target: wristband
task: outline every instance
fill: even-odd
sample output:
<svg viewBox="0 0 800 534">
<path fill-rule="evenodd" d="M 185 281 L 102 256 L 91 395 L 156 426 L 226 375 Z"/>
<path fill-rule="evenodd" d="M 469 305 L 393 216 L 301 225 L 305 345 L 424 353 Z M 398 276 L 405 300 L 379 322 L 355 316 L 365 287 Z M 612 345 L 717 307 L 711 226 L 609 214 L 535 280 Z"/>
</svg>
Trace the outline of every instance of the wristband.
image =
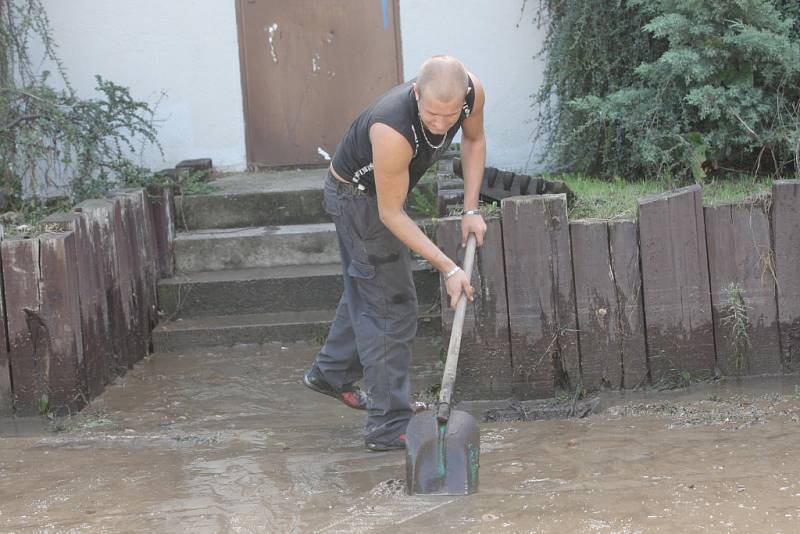
<svg viewBox="0 0 800 534">
<path fill-rule="evenodd" d="M 458 272 L 462 270 L 459 266 L 455 266 L 454 268 L 445 274 L 445 280 L 449 279 Z"/>
<path fill-rule="evenodd" d="M 462 215 L 479 215 L 481 214 L 481 210 L 479 209 L 474 209 L 470 210 L 466 210 L 462 212 Z"/>
</svg>

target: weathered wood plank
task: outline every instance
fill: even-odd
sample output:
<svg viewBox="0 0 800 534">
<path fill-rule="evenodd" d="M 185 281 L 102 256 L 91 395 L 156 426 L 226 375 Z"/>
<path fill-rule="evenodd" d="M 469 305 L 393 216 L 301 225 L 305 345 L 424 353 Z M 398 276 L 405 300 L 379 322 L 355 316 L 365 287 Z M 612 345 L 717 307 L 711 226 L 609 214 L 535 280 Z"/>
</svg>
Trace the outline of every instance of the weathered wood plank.
<svg viewBox="0 0 800 534">
<path fill-rule="evenodd" d="M 778 180 L 773 183 L 772 194 L 772 224 L 773 246 L 775 257 L 774 265 L 777 278 L 777 295 L 779 328 L 784 369 L 788 372 L 800 372 L 800 180 Z"/>
<path fill-rule="evenodd" d="M 623 384 L 625 388 L 632 389 L 645 385 L 648 375 L 644 317 L 642 284 L 637 226 L 633 220 L 609 221 L 609 241 L 611 264 L 617 300 L 616 330 L 618 334 L 617 345 L 622 356 L 623 372 Z"/>
<path fill-rule="evenodd" d="M 566 201 L 566 195 L 552 195 L 512 197 L 502 201 L 503 238 L 507 277 L 509 316 L 511 335 L 514 393 L 520 398 L 546 397 L 553 394 L 555 385 L 570 391 L 579 384 L 579 363 L 572 269 Z"/>
<path fill-rule="evenodd" d="M 100 233 L 101 238 L 99 241 L 102 253 L 102 270 L 109 321 L 108 329 L 111 333 L 112 349 L 111 357 L 107 358 L 108 376 L 122 375 L 138 360 L 137 352 L 141 350 L 140 343 L 137 341 L 135 327 L 137 319 L 134 303 L 134 293 L 131 275 L 131 266 L 128 258 L 127 247 L 121 221 L 120 199 L 94 199 L 83 202 L 76 207 L 76 211 L 87 214 L 93 228 Z"/>
<path fill-rule="evenodd" d="M 150 198 L 153 215 L 156 244 L 156 251 L 158 262 L 158 274 L 161 279 L 171 277 L 175 274 L 174 257 L 175 222 L 174 193 L 172 187 L 164 187 L 159 189 Z"/>
<path fill-rule="evenodd" d="M 147 331 L 148 317 L 147 307 L 149 303 L 145 295 L 145 287 L 144 270 L 139 237 L 136 227 L 136 211 L 132 198 L 124 195 L 115 195 L 113 199 L 119 201 L 120 213 L 115 231 L 120 269 L 120 278 L 127 280 L 131 293 L 131 307 L 134 319 L 130 327 L 131 350 L 128 354 L 133 358 L 129 363 L 129 368 L 146 355 L 148 350 L 148 335 Z"/>
<path fill-rule="evenodd" d="M 95 398 L 103 392 L 108 379 L 107 372 L 106 354 L 110 347 L 110 337 L 106 329 L 105 293 L 100 270 L 101 259 L 89 228 L 88 218 L 86 214 L 73 212 L 49 215 L 43 222 L 43 231 L 53 233 L 61 233 L 72 232 L 75 236 L 77 259 L 78 280 L 81 326 L 88 392 L 90 398 Z"/>
<path fill-rule="evenodd" d="M 123 231 L 128 245 L 127 249 L 135 295 L 134 303 L 137 314 L 136 333 L 144 349 L 137 352 L 137 361 L 149 352 L 152 325 L 155 321 L 155 285 L 150 274 L 152 270 L 151 251 L 147 236 L 147 224 L 143 206 L 143 191 L 139 189 L 122 189 L 114 192 L 113 198 L 117 198 L 121 201 Z"/>
<path fill-rule="evenodd" d="M 49 337 L 40 318 L 40 292 L 39 243 L 38 239 L 9 238 L 4 240 L 0 246 L 2 253 L 2 263 L 8 332 L 9 356 L 13 384 L 14 406 L 16 414 L 21 416 L 38 414 L 40 410 L 40 402 L 47 398 L 46 378 L 47 373 L 36 356 L 43 348 Z"/>
<path fill-rule="evenodd" d="M 700 187 L 696 185 L 670 192 L 651 196 L 639 200 L 640 243 L 649 365 L 653 381 L 673 380 L 687 372 L 692 377 L 712 375 L 715 364 L 715 355 L 705 232 Z"/>
<path fill-rule="evenodd" d="M 39 236 L 41 277 L 40 282 L 41 304 L 39 318 L 49 339 L 44 345 L 40 339 L 33 344 L 37 347 L 37 357 L 41 354 L 42 364 L 47 371 L 48 411 L 59 413 L 72 413 L 84 406 L 88 399 L 80 314 L 76 242 L 75 236 L 72 232 L 59 234 L 44 233 Z"/>
<path fill-rule="evenodd" d="M 98 316 L 98 334 L 101 338 L 99 347 L 102 352 L 102 360 L 105 367 L 104 375 L 106 383 L 110 383 L 117 374 L 116 370 L 119 365 L 119 346 L 120 341 L 115 339 L 116 334 L 112 326 L 112 322 L 115 312 L 109 308 L 109 296 L 113 289 L 108 284 L 112 282 L 105 269 L 110 268 L 108 264 L 109 250 L 113 250 L 113 240 L 109 237 L 107 216 L 104 220 L 95 213 L 86 213 L 79 208 L 75 211 L 84 219 L 86 228 L 87 255 L 93 259 L 88 267 L 96 292 L 95 296 Z"/>
<path fill-rule="evenodd" d="M 762 206 L 729 204 L 704 208 L 708 249 L 708 255 L 718 367 L 723 375 L 780 373 L 782 369 L 781 363 L 776 301 L 775 279 L 769 267 L 771 252 L 769 220 Z M 734 334 L 733 323 L 737 317 L 732 306 L 737 304 L 743 305 L 746 328 L 739 334 Z"/>
<path fill-rule="evenodd" d="M 459 399 L 502 399 L 512 396 L 512 380 L 508 312 L 506 296 L 505 271 L 503 256 L 502 231 L 500 219 L 488 219 L 484 244 L 477 252 L 471 280 L 475 297 L 472 303 L 468 303 L 464 324 L 458 368 L 454 394 Z M 439 221 L 436 234 L 439 248 L 459 264 L 463 264 L 460 217 L 451 217 Z M 452 329 L 454 309 L 449 307 L 449 302 L 443 277 L 440 281 L 444 338 L 447 343 Z"/>
<path fill-rule="evenodd" d="M 618 343 L 617 323 L 614 319 L 618 316 L 617 301 L 609 251 L 608 225 L 606 221 L 590 220 L 570 221 L 570 226 L 577 314 L 578 336 L 580 343 L 581 374 L 583 387 L 590 391 L 602 389 L 619 389 L 622 385 L 622 361 Z"/>
<path fill-rule="evenodd" d="M 127 260 L 131 268 L 131 277 L 135 297 L 134 302 L 137 315 L 136 330 L 136 335 L 143 340 L 146 347 L 149 336 L 149 308 L 151 303 L 147 280 L 147 249 L 145 245 L 143 236 L 141 207 L 138 196 L 133 190 L 118 190 L 113 192 L 112 198 L 120 199 L 122 228 L 127 246 L 126 251 Z M 146 354 L 137 355 L 137 360 Z"/>
<path fill-rule="evenodd" d="M 158 293 L 158 282 L 160 278 L 160 270 L 158 253 L 157 232 L 155 226 L 155 218 L 148 192 L 144 189 L 140 189 L 139 193 L 141 200 L 142 224 L 141 229 L 143 236 L 143 241 L 146 254 L 146 278 L 149 302 L 148 313 L 149 324 L 148 325 L 148 340 L 151 340 L 151 333 L 158 321 L 158 305 L 157 301 Z M 148 345 L 148 350 L 151 350 L 152 346 Z"/>
<path fill-rule="evenodd" d="M 4 290 L 3 287 L 2 268 L 0 268 L 0 322 L 0 362 L 0 416 L 8 416 L 13 414 L 13 394 L 11 386 L 10 362 L 6 334 L 6 314 L 3 295 Z M 0 224 L 0 245 L 4 238 L 4 228 Z M 0 247 L 0 267 L 2 264 L 2 250 Z"/>
</svg>

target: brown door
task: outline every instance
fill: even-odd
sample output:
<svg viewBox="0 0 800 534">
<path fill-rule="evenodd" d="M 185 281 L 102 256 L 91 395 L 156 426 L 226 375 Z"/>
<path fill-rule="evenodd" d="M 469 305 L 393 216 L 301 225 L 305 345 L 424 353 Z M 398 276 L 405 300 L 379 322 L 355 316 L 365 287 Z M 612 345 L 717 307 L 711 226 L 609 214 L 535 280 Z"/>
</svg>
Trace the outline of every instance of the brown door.
<svg viewBox="0 0 800 534">
<path fill-rule="evenodd" d="M 398 31 L 399 21 L 397 0 L 237 0 L 241 63 L 244 91 L 248 163 L 253 167 L 326 164 L 318 149 L 332 154 L 349 124 L 360 111 L 376 97 L 402 80 Z"/>
</svg>

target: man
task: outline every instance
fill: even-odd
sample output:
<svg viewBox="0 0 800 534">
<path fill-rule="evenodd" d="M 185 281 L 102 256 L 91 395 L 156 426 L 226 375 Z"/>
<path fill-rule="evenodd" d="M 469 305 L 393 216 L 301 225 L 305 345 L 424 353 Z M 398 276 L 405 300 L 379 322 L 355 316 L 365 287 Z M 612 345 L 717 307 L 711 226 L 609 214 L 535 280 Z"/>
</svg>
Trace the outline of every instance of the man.
<svg viewBox="0 0 800 534">
<path fill-rule="evenodd" d="M 453 57 L 435 56 L 424 62 L 416 79 L 393 88 L 380 97 L 356 118 L 336 150 L 325 184 L 324 207 L 335 223 L 344 274 L 344 290 L 328 337 L 311 368 L 303 375 L 306 386 L 339 399 L 351 408 L 368 410 L 363 433 L 368 450 L 378 451 L 404 448 L 406 427 L 411 417 L 409 369 L 412 343 L 416 333 L 418 305 L 413 280 L 409 248 L 427 260 L 445 276 L 447 293 L 453 307 L 463 291 L 471 301 L 474 294 L 467 275 L 419 229 L 403 209 L 407 195 L 424 173 L 446 151 L 458 130 L 462 130 L 461 151 L 465 189 L 461 244 L 473 232 L 480 247 L 487 227 L 477 207 L 485 160 L 485 140 L 483 126 L 484 91 L 478 79 Z M 365 392 L 353 384 L 363 377 Z"/>
</svg>

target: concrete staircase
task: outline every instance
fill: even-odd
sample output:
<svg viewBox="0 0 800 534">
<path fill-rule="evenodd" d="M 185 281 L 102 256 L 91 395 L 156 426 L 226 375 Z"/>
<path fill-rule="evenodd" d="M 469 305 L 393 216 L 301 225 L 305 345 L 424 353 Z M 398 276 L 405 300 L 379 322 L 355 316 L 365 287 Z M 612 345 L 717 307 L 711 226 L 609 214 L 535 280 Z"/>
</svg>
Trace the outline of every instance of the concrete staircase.
<svg viewBox="0 0 800 534">
<path fill-rule="evenodd" d="M 230 175 L 212 182 L 218 189 L 212 194 L 176 197 L 177 236 L 175 242 L 176 276 L 159 282 L 160 324 L 152 335 L 155 351 L 166 351 L 180 348 L 298 340 L 323 341 L 343 289 L 335 230 L 321 206 L 324 170 L 298 170 Z M 438 307 L 439 275 L 424 262 L 419 262 L 414 273 L 420 305 L 420 335 L 437 335 L 441 324 Z"/>
</svg>

